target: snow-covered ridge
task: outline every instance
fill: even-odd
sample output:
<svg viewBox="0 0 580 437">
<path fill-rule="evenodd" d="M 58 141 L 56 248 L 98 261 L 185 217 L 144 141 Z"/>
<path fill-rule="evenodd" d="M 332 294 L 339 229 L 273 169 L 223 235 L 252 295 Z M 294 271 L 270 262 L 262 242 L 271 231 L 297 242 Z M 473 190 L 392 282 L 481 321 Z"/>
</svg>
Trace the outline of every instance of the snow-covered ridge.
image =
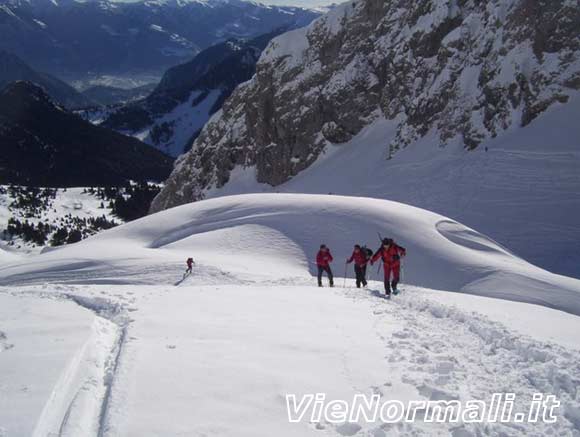
<svg viewBox="0 0 580 437">
<path fill-rule="evenodd" d="M 523 261 L 489 238 L 446 217 L 399 203 L 373 199 L 323 195 L 264 194 L 235 196 L 205 201 L 169 210 L 105 232 L 82 242 L 32 259 L 33 268 L 26 265 L 10 266 L 0 269 L 0 284 L 17 283 L 24 278 L 29 282 L 41 282 L 49 277 L 73 283 L 79 279 L 75 272 L 80 270 L 86 275 L 106 276 L 110 265 L 135 257 L 142 258 L 145 264 L 158 259 L 164 264 L 172 259 L 179 260 L 188 254 L 239 273 L 260 264 L 265 277 L 305 277 L 314 272 L 313 257 L 319 244 L 326 243 L 332 248 L 338 266 L 349 256 L 355 242 L 376 247 L 378 231 L 384 236 L 390 236 L 407 248 L 409 254 L 404 264 L 404 281 L 413 285 L 515 300 L 543 305 L 580 315 L 580 281 L 552 274 Z M 56 277 L 49 273 L 56 269 L 60 272 Z"/>
</svg>

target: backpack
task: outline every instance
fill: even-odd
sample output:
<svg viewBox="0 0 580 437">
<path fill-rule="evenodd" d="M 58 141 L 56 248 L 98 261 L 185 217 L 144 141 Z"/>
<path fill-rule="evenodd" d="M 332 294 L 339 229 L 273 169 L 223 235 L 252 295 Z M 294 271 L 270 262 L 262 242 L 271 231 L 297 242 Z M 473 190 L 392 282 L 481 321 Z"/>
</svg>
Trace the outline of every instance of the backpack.
<svg viewBox="0 0 580 437">
<path fill-rule="evenodd" d="M 373 257 L 373 251 L 365 246 L 361 246 L 363 247 L 361 249 L 367 260 Z"/>
</svg>

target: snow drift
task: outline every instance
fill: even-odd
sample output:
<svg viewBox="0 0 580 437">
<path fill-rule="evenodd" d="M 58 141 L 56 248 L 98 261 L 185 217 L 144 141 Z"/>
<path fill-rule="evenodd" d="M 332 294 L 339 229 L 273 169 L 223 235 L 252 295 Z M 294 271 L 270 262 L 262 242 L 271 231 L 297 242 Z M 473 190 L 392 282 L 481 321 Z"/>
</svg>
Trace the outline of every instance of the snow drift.
<svg viewBox="0 0 580 437">
<path fill-rule="evenodd" d="M 524 261 L 491 239 L 449 218 L 424 210 L 399 203 L 376 199 L 323 195 L 273 194 L 254 194 L 218 198 L 175 208 L 105 232 L 82 242 L 32 258 L 28 264 L 12 264 L 0 269 L 0 285 L 53 281 L 57 282 L 82 283 L 92 276 L 103 283 L 147 283 L 147 271 L 161 272 L 168 266 L 167 282 L 177 279 L 174 267 L 184 262 L 186 256 L 194 256 L 198 262 L 216 269 L 207 274 L 223 277 L 235 272 L 237 278 L 251 272 L 267 279 L 306 278 L 316 270 L 313 260 L 319 244 L 325 243 L 329 245 L 335 258 L 334 269 L 337 276 L 344 274 L 344 261 L 351 253 L 354 243 L 366 244 L 373 248 L 378 246 L 378 231 L 382 235 L 392 237 L 409 251 L 404 263 L 403 283 L 537 304 L 580 315 L 580 281 L 550 273 Z M 119 266 L 130 264 L 143 269 L 134 278 Z M 371 269 L 371 276 L 376 274 L 376 267 Z M 115 277 L 116 269 L 124 273 Z"/>
</svg>

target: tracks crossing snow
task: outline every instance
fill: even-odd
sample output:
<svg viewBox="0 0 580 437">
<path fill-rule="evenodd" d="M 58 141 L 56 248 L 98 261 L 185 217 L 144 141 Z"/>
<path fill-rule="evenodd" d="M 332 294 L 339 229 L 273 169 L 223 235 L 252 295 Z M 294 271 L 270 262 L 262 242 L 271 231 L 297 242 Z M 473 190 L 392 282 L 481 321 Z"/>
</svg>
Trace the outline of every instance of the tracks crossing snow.
<svg viewBox="0 0 580 437">
<path fill-rule="evenodd" d="M 115 375 L 121 358 L 129 320 L 124 306 L 107 299 L 98 297 L 89 297 L 64 293 L 37 293 L 38 297 L 45 298 L 70 300 L 95 314 L 91 335 L 73 358 L 62 374 L 44 408 L 34 430 L 33 437 L 63 437 L 90 436 L 103 437 L 107 435 L 109 416 L 109 406 L 115 381 Z"/>
<path fill-rule="evenodd" d="M 563 402 L 560 418 L 556 424 L 534 424 L 533 428 L 525 424 L 447 424 L 435 425 L 418 421 L 412 424 L 345 426 L 323 426 L 321 434 L 383 437 L 389 435 L 451 435 L 455 437 L 541 435 L 578 436 L 580 431 L 580 351 L 525 336 L 480 313 L 467 311 L 446 303 L 437 302 L 436 294 L 417 287 L 405 286 L 401 294 L 389 301 L 377 297 L 377 292 L 353 289 L 317 289 L 306 279 L 290 279 L 241 285 L 240 294 L 244 287 L 268 287 L 280 293 L 286 287 L 304 287 L 313 292 L 334 293 L 356 301 L 365 300 L 371 303 L 373 324 L 384 346 L 384 355 L 389 371 L 369 389 L 389 400 L 392 388 L 405 386 L 416 394 L 416 400 L 489 400 L 493 393 L 515 392 L 519 401 L 526 403 L 538 392 L 556 395 Z M 51 292 L 32 287 L 22 293 L 42 298 L 69 300 L 93 312 L 96 316 L 91 336 L 63 373 L 37 424 L 34 436 L 87 436 L 104 437 L 116 435 L 118 412 L 110 414 L 111 405 L 119 407 L 115 386 L 117 373 L 122 365 L 125 341 L 132 336 L 129 311 L 142 308 L 140 304 L 150 295 L 172 300 L 172 293 L 191 293 L 169 285 L 152 288 L 137 298 L 132 295 L 139 286 L 116 286 L 115 290 L 102 286 L 71 286 L 54 285 Z M 183 286 L 197 292 L 187 280 Z M 378 283 L 371 282 L 372 288 L 378 288 Z"/>
<path fill-rule="evenodd" d="M 388 398 L 389 387 L 397 380 L 415 387 L 420 398 L 436 401 L 458 400 L 463 401 L 474 399 L 488 401 L 494 393 L 514 393 L 519 402 L 515 406 L 529 405 L 535 393 L 553 394 L 562 402 L 561 417 L 556 424 L 537 423 L 528 428 L 529 424 L 497 423 L 440 426 L 438 432 L 464 437 L 484 435 L 488 436 L 543 435 L 576 436 L 580 434 L 580 351 L 567 349 L 555 344 L 541 342 L 517 333 L 479 313 L 465 311 L 449 305 L 439 303 L 431 297 L 425 297 L 422 289 L 406 286 L 403 293 L 389 301 L 377 298 L 378 291 L 372 291 L 365 295 L 351 289 L 345 291 L 346 295 L 358 299 L 370 299 L 374 301 L 374 315 L 377 329 L 385 345 L 386 357 L 391 371 L 383 385 L 374 389 Z M 412 424 L 383 425 L 368 434 L 378 437 L 392 433 L 402 433 L 406 435 L 433 435 L 435 425 L 419 422 Z M 381 327 L 394 322 L 400 327 L 390 336 L 381 336 Z"/>
</svg>

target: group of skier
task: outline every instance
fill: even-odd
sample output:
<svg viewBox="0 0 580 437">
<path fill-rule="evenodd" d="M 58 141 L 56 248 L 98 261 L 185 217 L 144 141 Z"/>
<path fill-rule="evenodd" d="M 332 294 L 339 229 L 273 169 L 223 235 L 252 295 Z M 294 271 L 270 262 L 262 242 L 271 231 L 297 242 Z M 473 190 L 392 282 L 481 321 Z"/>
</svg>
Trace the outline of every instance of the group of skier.
<svg viewBox="0 0 580 437">
<path fill-rule="evenodd" d="M 382 240 L 381 247 L 374 253 L 365 246 L 355 245 L 352 255 L 346 260 L 346 264 L 350 264 L 354 262 L 354 267 L 356 278 L 356 284 L 358 288 L 367 286 L 366 273 L 368 263 L 372 265 L 380 259 L 382 263 L 384 272 L 384 284 L 385 292 L 387 296 L 398 293 L 397 286 L 400 280 L 401 262 L 401 258 L 406 256 L 406 249 L 396 244 L 394 240 L 390 238 L 386 238 Z M 318 286 L 322 288 L 322 277 L 325 272 L 328 277 L 330 287 L 334 287 L 334 278 L 330 265 L 333 261 L 333 257 L 328 247 L 322 244 L 316 258 L 316 262 L 318 269 Z"/>
<path fill-rule="evenodd" d="M 367 287 L 366 273 L 368 263 L 372 265 L 380 259 L 382 263 L 384 272 L 384 286 L 386 295 L 397 294 L 397 286 L 400 280 L 401 262 L 401 258 L 406 256 L 406 249 L 396 244 L 394 240 L 390 238 L 386 238 L 381 241 L 381 246 L 373 255 L 373 251 L 356 243 L 352 255 L 346 260 L 346 264 L 350 264 L 354 262 L 354 267 L 356 278 L 356 288 Z M 333 261 L 333 257 L 328 247 L 323 243 L 316 257 L 316 263 L 318 270 L 318 286 L 322 288 L 322 277 L 325 272 L 328 277 L 330 287 L 334 287 L 334 279 L 332 270 L 330 265 Z M 193 258 L 187 260 L 187 269 L 184 277 L 192 273 L 193 267 L 195 264 Z"/>
</svg>

